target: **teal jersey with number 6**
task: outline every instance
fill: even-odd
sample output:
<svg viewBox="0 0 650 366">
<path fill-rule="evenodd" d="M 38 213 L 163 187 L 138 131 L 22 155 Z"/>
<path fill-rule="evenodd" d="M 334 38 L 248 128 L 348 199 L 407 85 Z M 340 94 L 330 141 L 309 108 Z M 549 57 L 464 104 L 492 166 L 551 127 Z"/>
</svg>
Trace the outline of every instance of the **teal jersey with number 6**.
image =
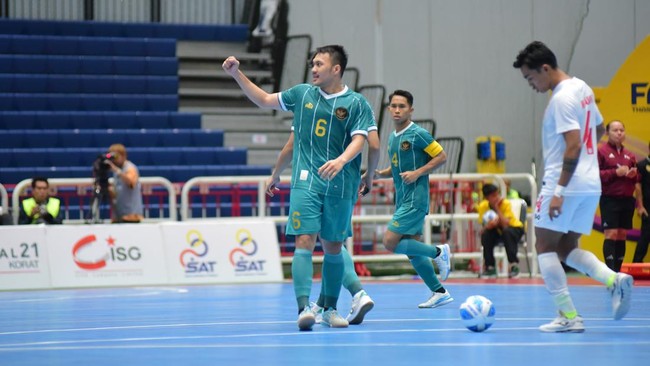
<svg viewBox="0 0 650 366">
<path fill-rule="evenodd" d="M 294 148 L 292 160 L 292 188 L 305 189 L 328 196 L 350 198 L 357 194 L 357 189 L 352 184 L 359 181 L 361 161 L 361 154 L 347 164 L 335 178 L 329 181 L 321 179 L 318 174 L 318 169 L 328 161 L 336 158 L 342 154 L 351 142 L 354 135 L 362 135 L 367 137 L 368 131 L 376 127 L 374 115 L 370 106 L 363 96 L 346 88 L 335 94 L 327 94 L 318 87 L 307 84 L 300 84 L 279 93 L 279 100 L 282 110 L 292 111 L 294 115 L 292 127 L 294 134 Z"/>
</svg>

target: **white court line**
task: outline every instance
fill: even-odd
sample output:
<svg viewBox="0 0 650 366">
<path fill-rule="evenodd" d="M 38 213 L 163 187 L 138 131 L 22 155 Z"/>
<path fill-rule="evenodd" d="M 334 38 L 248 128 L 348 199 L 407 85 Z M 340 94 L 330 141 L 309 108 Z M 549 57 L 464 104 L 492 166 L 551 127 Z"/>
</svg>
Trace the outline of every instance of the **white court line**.
<svg viewBox="0 0 650 366">
<path fill-rule="evenodd" d="M 61 333 L 82 332 L 103 331 L 124 330 L 147 329 L 173 328 L 190 327 L 223 326 L 260 325 L 269 325 L 290 324 L 295 323 L 295 320 L 287 320 L 285 321 L 279 321 L 221 322 L 193 323 L 160 324 L 144 325 L 115 326 L 109 327 L 72 328 L 62 329 L 49 329 L 22 331 L 18 331 L 0 332 L 0 336 L 11 335 L 21 335 L 47 333 Z M 408 318 L 406 319 L 370 319 L 364 320 L 364 323 L 393 323 L 416 322 L 456 322 L 460 320 L 456 318 Z M 519 321 L 547 321 L 549 317 L 539 318 L 500 318 L 496 317 L 496 322 Z M 616 323 L 635 321 L 650 321 L 650 318 L 626 318 Z M 589 318 L 588 322 L 597 321 L 615 322 L 610 318 Z"/>
<path fill-rule="evenodd" d="M 258 344 L 207 344 L 203 345 L 191 344 L 151 345 L 133 345 L 107 346 L 103 345 L 93 346 L 21 347 L 6 349 L 0 348 L 0 352 L 49 351 L 78 350 L 103 350 L 112 349 L 116 350 L 137 349 L 199 349 L 222 348 L 230 349 L 235 348 L 253 349 L 266 348 L 278 349 L 283 348 L 328 348 L 332 347 L 339 348 L 376 348 L 397 347 L 401 349 L 410 348 L 447 348 L 506 347 L 574 347 L 579 346 L 602 347 L 609 347 L 614 345 L 635 346 L 650 346 L 650 341 L 623 341 L 619 342 L 606 341 L 584 342 L 491 342 L 443 343 L 439 342 L 429 343 L 335 343 L 321 343 L 289 344 L 280 343 Z"/>
<path fill-rule="evenodd" d="M 428 333 L 469 332 L 466 328 L 457 328 L 429 329 L 403 329 L 381 330 L 330 330 L 326 332 L 320 332 L 316 331 L 308 332 L 301 332 L 297 330 L 289 332 L 273 333 L 259 333 L 216 335 L 192 336 L 143 337 L 95 339 L 68 340 L 62 341 L 20 342 L 4 344 L 0 344 L 0 351 L 7 351 L 21 347 L 32 347 L 71 345 L 94 343 L 140 342 L 163 341 L 197 340 L 220 339 L 232 339 L 262 337 L 278 337 L 315 336 L 335 336 L 355 334 L 381 334 L 414 333 Z M 518 327 L 489 329 L 490 333 L 496 332 L 500 333 L 512 331 L 533 330 L 537 331 L 538 327 Z M 627 326 L 616 326 L 616 329 L 650 329 L 650 325 L 629 325 Z M 605 343 L 611 345 L 619 344 L 626 345 L 631 344 L 626 340 L 612 340 Z M 592 326 L 587 329 L 607 329 L 613 327 L 605 326 Z M 521 345 L 536 344 L 530 343 L 522 342 Z M 650 340 L 641 342 L 650 344 Z M 591 344 L 591 342 L 585 342 L 585 344 Z M 507 342 L 514 344 L 520 344 L 518 343 Z"/>
<path fill-rule="evenodd" d="M 184 288 L 168 288 L 163 287 L 159 288 L 133 288 L 139 290 L 145 290 L 149 292 L 135 293 L 114 294 L 96 295 L 74 295 L 64 296 L 42 297 L 18 299 L 10 299 L 2 300 L 3 303 L 19 303 L 42 302 L 59 301 L 83 299 L 121 298 L 151 296 L 159 295 L 164 292 L 185 293 L 189 291 Z"/>
</svg>

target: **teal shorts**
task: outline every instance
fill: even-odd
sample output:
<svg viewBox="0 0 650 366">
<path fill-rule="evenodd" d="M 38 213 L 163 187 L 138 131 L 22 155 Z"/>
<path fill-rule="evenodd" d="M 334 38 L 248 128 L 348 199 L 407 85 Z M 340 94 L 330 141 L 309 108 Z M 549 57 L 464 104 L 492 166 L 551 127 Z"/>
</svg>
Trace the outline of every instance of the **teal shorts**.
<svg viewBox="0 0 650 366">
<path fill-rule="evenodd" d="M 351 232 L 351 218 L 354 201 L 352 198 L 347 199 L 327 196 L 302 189 L 292 189 L 290 196 L 290 213 L 289 220 L 286 230 L 286 234 L 292 235 L 316 234 L 320 233 L 320 237 L 325 240 L 339 242 L 343 241 L 349 237 Z"/>
<path fill-rule="evenodd" d="M 424 219 L 427 214 L 427 212 L 418 209 L 399 207 L 394 214 L 388 225 L 388 229 L 393 232 L 404 235 L 421 235 L 423 231 Z"/>
</svg>

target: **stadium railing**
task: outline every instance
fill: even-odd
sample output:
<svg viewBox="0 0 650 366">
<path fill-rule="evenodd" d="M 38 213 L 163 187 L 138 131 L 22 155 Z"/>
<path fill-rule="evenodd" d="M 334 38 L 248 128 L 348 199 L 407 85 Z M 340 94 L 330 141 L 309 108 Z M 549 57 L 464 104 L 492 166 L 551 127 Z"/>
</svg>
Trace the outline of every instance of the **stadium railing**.
<svg viewBox="0 0 650 366">
<path fill-rule="evenodd" d="M 288 197 L 277 195 L 272 199 L 265 196 L 265 182 L 268 176 L 248 176 L 246 177 L 196 177 L 187 181 L 182 188 L 180 214 L 181 220 L 204 219 L 225 216 L 236 216 L 244 213 L 243 216 L 264 217 L 272 219 L 280 229 L 287 223 Z M 459 188 L 463 183 L 491 181 L 497 183 L 505 197 L 506 189 L 504 179 L 523 181 L 530 186 L 531 201 L 535 202 L 537 195 L 537 187 L 533 176 L 525 173 L 503 174 L 437 174 L 430 175 L 431 191 L 435 192 L 436 200 L 432 200 L 432 213 L 426 216 L 425 221 L 424 242 L 433 243 L 434 228 L 445 222 L 455 224 L 450 236 L 441 240 L 453 242 L 453 260 L 479 260 L 483 257 L 479 245 L 466 245 L 476 241 L 477 229 L 472 225 L 478 221 L 478 215 L 474 213 L 465 213 L 460 204 L 462 200 L 461 196 L 466 192 Z M 406 258 L 402 255 L 391 254 L 384 250 L 374 250 L 367 254 L 354 252 L 356 247 L 360 249 L 363 233 L 355 227 L 353 236 L 345 243 L 349 251 L 357 262 L 386 261 L 400 261 Z M 393 217 L 389 208 L 386 214 L 370 214 L 355 212 L 352 218 L 353 226 L 364 224 L 384 225 Z M 534 258 L 534 236 L 531 213 L 527 218 L 529 243 L 533 249 L 529 255 Z M 379 186 L 372 191 L 392 192 L 392 186 L 383 186 L 379 180 Z M 282 263 L 290 263 L 291 259 L 289 252 L 283 249 Z M 284 175 L 281 179 L 281 184 L 288 187 L 291 178 Z M 537 273 L 536 261 L 532 260 L 531 272 Z M 278 210 L 279 203 L 276 197 L 282 197 L 284 207 Z M 279 231 L 280 245 L 283 245 L 284 234 Z M 316 255 L 313 261 L 322 262 L 322 256 Z M 390 201 L 386 206 L 393 206 L 389 195 L 383 201 Z M 497 253 L 499 260 L 505 260 L 505 255 Z M 444 205 L 436 201 L 439 197 L 446 201 Z M 361 206 L 367 206 L 362 198 Z"/>
<path fill-rule="evenodd" d="M 87 223 L 91 218 L 89 217 L 93 196 L 94 178 L 53 178 L 48 180 L 50 186 L 54 191 L 53 195 L 61 199 L 64 218 L 64 223 L 75 224 Z M 177 221 L 176 191 L 172 183 L 163 177 L 139 177 L 142 185 L 145 222 L 172 221 Z M 20 200 L 31 185 L 31 179 L 27 179 L 16 184 L 11 198 L 13 219 L 17 224 L 20 211 Z M 101 213 L 106 214 L 109 207 L 104 207 Z M 68 194 L 64 193 L 63 189 L 67 188 Z M 112 183 L 111 177 L 108 183 Z M 161 192 L 156 188 L 162 188 Z"/>
<path fill-rule="evenodd" d="M 5 213 L 9 212 L 9 204 L 8 193 L 5 187 L 0 182 L 0 207 L 2 207 L 2 212 Z"/>
</svg>

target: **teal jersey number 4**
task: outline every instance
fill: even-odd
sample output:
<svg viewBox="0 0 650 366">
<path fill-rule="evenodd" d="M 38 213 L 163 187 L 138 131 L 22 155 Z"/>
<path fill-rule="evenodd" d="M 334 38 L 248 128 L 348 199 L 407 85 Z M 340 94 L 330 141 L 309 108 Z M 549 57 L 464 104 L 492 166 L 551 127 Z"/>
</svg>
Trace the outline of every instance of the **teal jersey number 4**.
<svg viewBox="0 0 650 366">
<path fill-rule="evenodd" d="M 413 171 L 425 165 L 431 158 L 436 156 L 443 151 L 442 147 L 435 141 L 429 132 L 412 122 L 408 127 L 398 133 L 394 131 L 390 134 L 388 146 L 388 152 L 390 160 L 391 170 L 394 182 L 396 193 L 396 207 L 413 208 L 419 209 L 425 212 L 429 212 L 429 181 L 428 174 L 421 175 L 416 182 L 411 184 L 404 184 L 400 172 Z"/>
</svg>

